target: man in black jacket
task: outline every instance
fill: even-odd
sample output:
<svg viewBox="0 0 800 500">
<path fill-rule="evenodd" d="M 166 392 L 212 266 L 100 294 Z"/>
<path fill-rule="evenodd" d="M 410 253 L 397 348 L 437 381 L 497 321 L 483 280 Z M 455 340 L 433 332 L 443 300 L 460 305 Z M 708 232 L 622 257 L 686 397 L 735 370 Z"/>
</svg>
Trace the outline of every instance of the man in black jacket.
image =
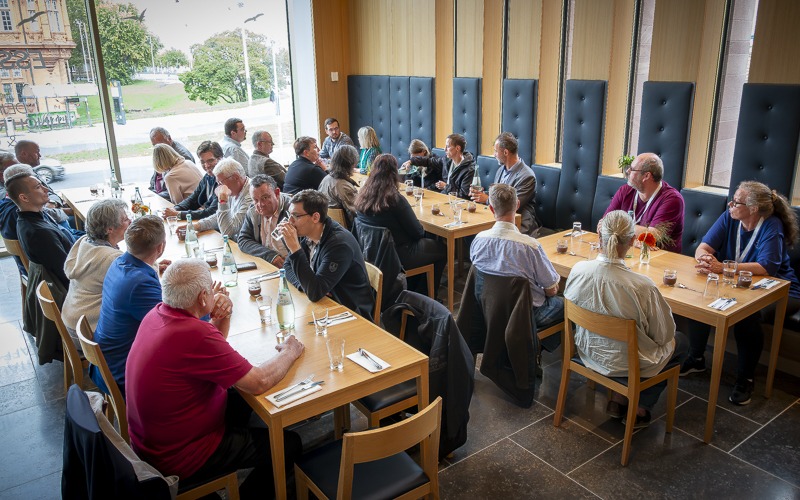
<svg viewBox="0 0 800 500">
<path fill-rule="evenodd" d="M 454 133 L 446 137 L 445 150 L 445 158 L 434 156 L 414 156 L 402 166 L 407 168 L 411 164 L 421 167 L 425 167 L 434 172 L 441 172 L 442 180 L 437 181 L 434 185 L 436 189 L 443 193 L 457 192 L 459 197 L 465 199 L 469 198 L 469 190 L 476 166 L 472 154 L 466 152 L 466 138 L 460 134 Z"/>
<path fill-rule="evenodd" d="M 310 300 L 315 302 L 330 294 L 334 300 L 372 321 L 374 299 L 362 253 L 353 235 L 327 216 L 328 198 L 318 191 L 308 189 L 294 195 L 289 208 L 289 222 L 279 225 L 279 230 L 290 253 L 284 265 L 288 279 L 296 286 L 304 291 Z M 298 237 L 303 237 L 302 244 Z"/>
<path fill-rule="evenodd" d="M 206 173 L 193 193 L 187 198 L 172 208 L 165 209 L 165 216 L 176 216 L 181 220 L 186 220 L 187 214 L 191 213 L 192 219 L 196 221 L 213 215 L 217 212 L 218 202 L 215 190 L 217 186 L 216 178 L 212 172 L 223 156 L 221 147 L 218 143 L 211 141 L 203 141 L 196 151 L 200 160 L 200 164 Z"/>
<path fill-rule="evenodd" d="M 294 148 L 297 158 L 289 167 L 284 180 L 284 192 L 291 194 L 295 194 L 305 189 L 310 189 L 317 190 L 321 182 L 327 174 L 324 165 L 320 159 L 320 152 L 315 138 L 303 136 L 297 139 L 294 144 Z"/>
</svg>

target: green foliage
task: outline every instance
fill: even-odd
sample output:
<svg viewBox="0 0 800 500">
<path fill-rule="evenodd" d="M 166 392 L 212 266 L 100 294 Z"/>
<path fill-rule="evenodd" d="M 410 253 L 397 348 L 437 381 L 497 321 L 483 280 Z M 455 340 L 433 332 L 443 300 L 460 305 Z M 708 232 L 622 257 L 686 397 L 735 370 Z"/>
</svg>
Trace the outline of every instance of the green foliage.
<svg viewBox="0 0 800 500">
<path fill-rule="evenodd" d="M 156 61 L 159 66 L 170 68 L 179 67 L 186 67 L 190 65 L 188 58 L 182 51 L 174 48 L 171 48 L 157 55 Z"/>
<path fill-rule="evenodd" d="M 628 155 L 624 155 L 619 158 L 618 163 L 620 170 L 624 172 L 627 167 L 630 166 L 635 158 L 636 157 Z"/>
<path fill-rule="evenodd" d="M 179 77 L 190 99 L 203 101 L 211 105 L 221 100 L 227 103 L 244 102 L 247 98 L 241 30 L 216 34 L 201 44 L 192 45 L 193 69 Z M 251 88 L 254 99 L 268 97 L 273 87 L 272 55 L 270 51 L 270 42 L 266 37 L 248 32 L 247 41 L 247 50 L 249 59 Z M 279 49 L 276 55 L 279 71 L 279 87 L 284 88 L 287 81 L 289 69 L 287 50 Z"/>
</svg>

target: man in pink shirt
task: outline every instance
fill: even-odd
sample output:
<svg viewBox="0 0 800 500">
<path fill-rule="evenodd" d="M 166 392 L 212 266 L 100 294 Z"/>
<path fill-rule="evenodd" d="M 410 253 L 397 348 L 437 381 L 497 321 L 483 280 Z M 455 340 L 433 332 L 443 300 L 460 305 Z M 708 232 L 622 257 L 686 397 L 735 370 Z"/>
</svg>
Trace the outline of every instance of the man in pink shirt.
<svg viewBox="0 0 800 500">
<path fill-rule="evenodd" d="M 252 410 L 232 387 L 253 394 L 263 394 L 281 380 L 305 348 L 293 335 L 276 347 L 278 354 L 258 366 L 253 366 L 227 343 L 232 304 L 226 293 L 214 285 L 207 266 L 202 260 L 184 259 L 170 265 L 162 279 L 163 301 L 145 316 L 130 351 L 126 369 L 127 415 L 132 446 L 140 456 L 166 475 L 178 475 L 182 484 L 198 482 L 244 468 L 254 468 L 241 488 L 241 498 L 251 498 L 272 491 L 272 467 L 270 457 L 268 428 L 248 426 Z M 291 466 L 303 449 L 297 434 L 286 432 L 285 436 L 287 467 Z M 199 319 L 211 313 L 210 323 Z"/>
</svg>

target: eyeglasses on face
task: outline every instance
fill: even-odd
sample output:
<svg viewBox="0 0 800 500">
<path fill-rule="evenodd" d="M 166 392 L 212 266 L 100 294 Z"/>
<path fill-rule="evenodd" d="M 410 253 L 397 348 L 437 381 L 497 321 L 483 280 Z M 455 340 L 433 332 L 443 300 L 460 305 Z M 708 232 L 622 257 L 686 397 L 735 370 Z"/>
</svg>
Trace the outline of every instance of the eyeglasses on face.
<svg viewBox="0 0 800 500">
<path fill-rule="evenodd" d="M 297 220 L 301 219 L 303 217 L 311 215 L 307 213 L 300 214 L 294 213 L 290 213 L 289 216 L 290 219 Z"/>
<path fill-rule="evenodd" d="M 731 198 L 728 203 L 729 206 L 734 207 L 734 208 L 739 206 L 744 205 L 746 206 L 748 204 L 745 202 L 741 202 Z"/>
</svg>

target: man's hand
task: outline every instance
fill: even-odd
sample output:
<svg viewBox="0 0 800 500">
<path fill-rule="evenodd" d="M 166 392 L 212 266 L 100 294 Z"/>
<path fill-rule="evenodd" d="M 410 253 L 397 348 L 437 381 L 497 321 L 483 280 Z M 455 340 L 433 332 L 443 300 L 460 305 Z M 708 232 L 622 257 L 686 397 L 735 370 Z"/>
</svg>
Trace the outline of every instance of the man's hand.
<svg viewBox="0 0 800 500">
<path fill-rule="evenodd" d="M 470 190 L 470 199 L 475 202 L 478 203 L 486 204 L 488 201 L 489 195 L 484 192 L 476 192 L 472 190 Z"/>
<path fill-rule="evenodd" d="M 281 353 L 286 352 L 290 356 L 293 361 L 300 357 L 304 351 L 304 345 L 293 335 L 289 335 L 283 343 L 275 345 L 276 350 Z"/>
<path fill-rule="evenodd" d="M 291 253 L 295 252 L 301 248 L 300 245 L 299 240 L 296 229 L 292 224 L 287 222 L 279 225 L 278 229 L 283 237 L 284 238 L 284 242 Z"/>
<path fill-rule="evenodd" d="M 217 196 L 219 203 L 227 203 L 228 199 L 231 194 L 231 190 L 226 186 L 220 183 L 215 189 L 215 193 Z"/>
<path fill-rule="evenodd" d="M 164 211 L 165 217 L 174 216 L 179 216 L 179 211 L 171 207 L 168 207 L 164 209 Z"/>
<path fill-rule="evenodd" d="M 327 165 L 324 160 L 320 157 L 318 157 L 316 161 L 314 163 L 324 171 L 327 171 Z"/>
<path fill-rule="evenodd" d="M 440 190 L 444 189 L 446 187 L 446 183 L 443 181 L 437 181 L 435 184 L 436 188 Z"/>
<path fill-rule="evenodd" d="M 162 260 L 158 262 L 159 275 L 163 275 L 163 274 L 169 265 L 171 265 L 172 261 L 167 259 L 162 259 Z"/>
<path fill-rule="evenodd" d="M 231 316 L 233 307 L 233 303 L 226 293 L 214 293 L 214 306 L 210 314 L 212 320 L 219 319 L 225 319 Z"/>
<path fill-rule="evenodd" d="M 278 255 L 273 258 L 271 264 L 278 268 L 282 268 L 285 262 L 285 260 L 282 256 Z"/>
</svg>

